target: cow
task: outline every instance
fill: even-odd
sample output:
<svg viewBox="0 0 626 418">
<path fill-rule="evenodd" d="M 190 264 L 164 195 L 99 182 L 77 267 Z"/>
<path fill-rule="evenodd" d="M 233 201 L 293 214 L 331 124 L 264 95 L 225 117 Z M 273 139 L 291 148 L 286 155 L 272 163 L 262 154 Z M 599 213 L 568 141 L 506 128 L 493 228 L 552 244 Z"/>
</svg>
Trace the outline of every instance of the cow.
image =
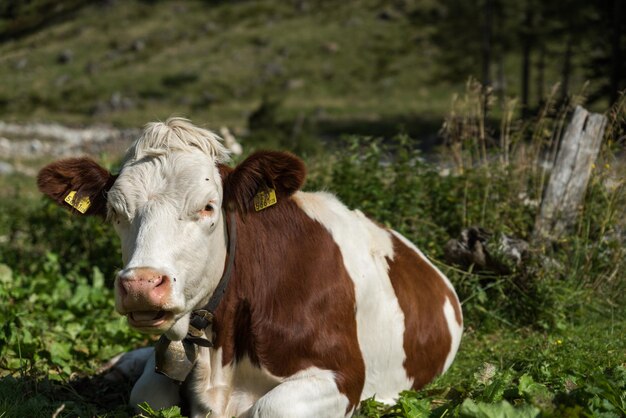
<svg viewBox="0 0 626 418">
<path fill-rule="evenodd" d="M 114 280 L 115 308 L 136 331 L 160 336 L 155 349 L 142 349 L 136 356 L 143 371 L 129 394 L 133 406 L 145 401 L 157 409 L 187 402 L 193 417 L 325 417 L 350 416 L 362 400 L 373 397 L 390 404 L 401 390 L 419 389 L 450 367 L 459 346 L 463 327 L 461 306 L 451 283 L 411 242 L 397 232 L 375 222 L 357 210 L 350 210 L 329 192 L 301 192 L 306 173 L 303 161 L 288 152 L 256 151 L 233 168 L 227 165 L 230 156 L 218 136 L 181 118 L 171 118 L 164 122 L 149 123 L 130 147 L 116 176 L 88 157 L 65 159 L 47 165 L 38 174 L 38 188 L 46 195 L 76 214 L 101 216 L 112 224 L 120 238 L 124 266 Z"/>
</svg>

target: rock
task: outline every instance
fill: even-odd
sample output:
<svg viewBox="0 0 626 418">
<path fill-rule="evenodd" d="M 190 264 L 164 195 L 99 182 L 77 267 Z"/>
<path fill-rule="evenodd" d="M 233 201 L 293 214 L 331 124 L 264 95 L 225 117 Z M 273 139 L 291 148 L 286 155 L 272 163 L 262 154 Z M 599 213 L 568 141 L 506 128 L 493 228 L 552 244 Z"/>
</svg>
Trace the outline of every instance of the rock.
<svg viewBox="0 0 626 418">
<path fill-rule="evenodd" d="M 0 162 L 0 175 L 6 175 L 11 174 L 15 171 L 13 166 L 9 163 L 1 161 Z"/>
<path fill-rule="evenodd" d="M 95 74 L 98 70 L 99 68 L 98 64 L 94 63 L 93 61 L 89 61 L 85 66 L 85 72 L 90 75 L 91 75 Z"/>
<path fill-rule="evenodd" d="M 28 59 L 24 57 L 22 58 L 21 58 L 14 64 L 14 68 L 17 70 L 22 70 L 26 68 L 28 64 Z"/>
<path fill-rule="evenodd" d="M 301 13 L 307 13 L 311 11 L 311 5 L 309 1 L 301 0 L 297 0 L 293 2 L 294 9 L 298 12 Z"/>
<path fill-rule="evenodd" d="M 219 28 L 217 24 L 212 21 L 210 21 L 205 23 L 202 27 L 202 31 L 206 34 L 214 34 L 219 32 Z"/>
<path fill-rule="evenodd" d="M 124 96 L 119 92 L 114 92 L 111 97 L 109 102 L 112 110 L 125 110 L 134 107 L 133 101 L 129 98 Z"/>
<path fill-rule="evenodd" d="M 65 49 L 58 54 L 57 58 L 57 62 L 60 64 L 66 64 L 72 61 L 74 55 L 73 51 L 69 49 Z"/>
<path fill-rule="evenodd" d="M 254 46 L 261 47 L 265 47 L 269 45 L 270 43 L 269 39 L 264 37 L 258 36 L 254 36 L 250 41 Z"/>
<path fill-rule="evenodd" d="M 104 100 L 98 101 L 92 111 L 93 115 L 100 115 L 118 111 L 131 109 L 135 107 L 135 103 L 133 99 L 122 95 L 119 91 L 115 91 L 111 96 L 109 100 L 103 101 Z"/>
<path fill-rule="evenodd" d="M 294 90 L 302 88 L 305 84 L 305 82 L 303 79 L 297 78 L 299 79 L 290 79 L 287 83 L 287 88 L 290 90 Z"/>
<path fill-rule="evenodd" d="M 66 74 L 63 74 L 56 78 L 54 83 L 56 87 L 61 87 L 67 83 L 70 79 L 70 76 Z"/>
<path fill-rule="evenodd" d="M 37 123 L 21 124 L 8 123 L 0 121 L 0 155 L 6 158 L 30 159 L 39 158 L 44 155 L 59 157 L 75 156 L 87 153 L 97 153 L 105 149 L 114 149 L 125 148 L 133 137 L 139 134 L 137 129 L 121 130 L 104 127 L 95 127 L 83 129 L 71 128 L 56 124 Z M 16 164 L 13 168 L 15 172 L 25 173 L 25 169 Z"/>
<path fill-rule="evenodd" d="M 328 52 L 329 53 L 336 53 L 340 51 L 340 49 L 341 49 L 339 44 L 335 42 L 326 42 L 323 47 L 324 51 Z"/>
<path fill-rule="evenodd" d="M 276 61 L 272 61 L 265 64 L 263 68 L 263 75 L 266 79 L 269 78 L 279 77 L 284 75 L 285 71 L 284 67 L 280 62 Z"/>
<path fill-rule="evenodd" d="M 145 41 L 144 41 L 140 39 L 136 39 L 138 40 L 134 40 L 131 45 L 131 50 L 135 52 L 140 52 L 144 50 L 146 46 Z"/>
<path fill-rule="evenodd" d="M 388 21 L 392 21 L 397 19 L 398 17 L 398 13 L 393 10 L 389 9 L 385 9 L 380 12 L 377 17 L 381 20 Z"/>
<path fill-rule="evenodd" d="M 41 141 L 37 139 L 35 139 L 31 141 L 29 146 L 30 150 L 34 153 L 38 153 L 42 151 L 43 145 Z"/>
<path fill-rule="evenodd" d="M 9 152 L 11 148 L 11 143 L 8 138 L 0 137 L 0 150 L 3 156 L 4 155 L 9 155 Z"/>
</svg>

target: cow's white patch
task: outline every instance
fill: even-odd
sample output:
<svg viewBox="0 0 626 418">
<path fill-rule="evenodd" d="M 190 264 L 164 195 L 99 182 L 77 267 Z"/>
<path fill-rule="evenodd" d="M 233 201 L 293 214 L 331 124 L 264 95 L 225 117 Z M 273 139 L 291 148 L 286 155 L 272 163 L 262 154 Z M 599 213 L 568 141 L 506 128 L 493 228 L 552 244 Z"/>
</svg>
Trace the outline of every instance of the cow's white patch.
<svg viewBox="0 0 626 418">
<path fill-rule="evenodd" d="M 253 404 L 283 381 L 270 373 L 264 368 L 254 366 L 246 356 L 234 364 L 222 365 L 222 348 L 216 349 L 203 349 L 191 379 L 192 407 L 194 415 L 204 416 L 210 412 L 212 417 L 226 417 L 239 416 L 249 410 Z"/>
<path fill-rule="evenodd" d="M 337 417 L 348 416 L 352 413 L 347 410 L 350 400 L 338 390 L 333 372 L 312 367 L 301 371 L 289 377 L 257 401 L 245 416 L 261 418 L 296 417 L 301 418 Z"/>
<path fill-rule="evenodd" d="M 458 303 L 458 301 L 451 301 L 447 297 L 443 308 L 444 314 L 451 337 L 451 347 L 445 361 L 442 373 L 446 371 L 450 366 L 455 357 L 460 344 L 463 329 L 462 325 L 457 322 L 455 314 L 455 310 L 452 303 Z"/>
<path fill-rule="evenodd" d="M 222 349 L 207 349 L 201 348 L 196 365 L 190 378 L 191 404 L 193 414 L 196 415 L 208 414 L 210 412 L 212 416 L 222 417 L 225 412 L 231 389 L 233 368 L 229 365 L 225 367 L 222 364 Z"/>
<path fill-rule="evenodd" d="M 346 269 L 354 283 L 356 300 L 356 315 L 358 339 L 365 364 L 365 384 L 362 392 L 361 399 L 373 396 L 384 402 L 392 403 L 398 392 L 411 387 L 413 381 L 407 375 L 403 366 L 406 356 L 403 347 L 405 325 L 404 316 L 389 278 L 386 257 L 393 258 L 393 245 L 389 233 L 364 216 L 360 211 L 351 211 L 331 194 L 321 192 L 317 193 L 297 192 L 293 198 L 308 216 L 322 224 L 331 234 L 341 251 Z"/>
</svg>

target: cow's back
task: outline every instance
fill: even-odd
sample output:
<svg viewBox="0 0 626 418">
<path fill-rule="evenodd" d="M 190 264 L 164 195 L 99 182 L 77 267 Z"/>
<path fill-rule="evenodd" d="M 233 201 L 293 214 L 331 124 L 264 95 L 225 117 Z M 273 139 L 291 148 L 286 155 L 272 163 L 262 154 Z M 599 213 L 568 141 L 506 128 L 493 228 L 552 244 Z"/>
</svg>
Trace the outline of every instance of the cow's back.
<svg viewBox="0 0 626 418">
<path fill-rule="evenodd" d="M 331 235 L 341 252 L 345 268 L 354 284 L 355 294 L 355 308 L 358 340 L 365 365 L 365 383 L 360 399 L 375 395 L 378 399 L 389 402 L 402 390 L 410 388 L 419 389 L 448 368 L 458 348 L 462 330 L 462 314 L 457 297 L 447 278 L 437 270 L 415 246 L 398 233 L 381 227 L 357 211 L 350 211 L 332 195 L 325 193 L 307 193 L 299 192 L 292 197 L 308 216 L 322 224 Z"/>
</svg>

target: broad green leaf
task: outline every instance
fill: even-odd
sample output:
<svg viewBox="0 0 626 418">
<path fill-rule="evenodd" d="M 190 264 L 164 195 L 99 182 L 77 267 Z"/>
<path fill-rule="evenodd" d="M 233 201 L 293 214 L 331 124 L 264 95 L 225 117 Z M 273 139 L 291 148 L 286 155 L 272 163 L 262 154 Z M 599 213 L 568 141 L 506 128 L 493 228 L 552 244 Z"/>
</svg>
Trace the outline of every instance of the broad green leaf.
<svg viewBox="0 0 626 418">
<path fill-rule="evenodd" d="M 542 384 L 536 383 L 530 375 L 524 373 L 519 379 L 518 389 L 521 395 L 522 395 L 529 401 L 536 403 L 536 402 L 543 403 L 548 399 L 550 399 L 553 397 L 549 390 L 546 386 Z"/>
<path fill-rule="evenodd" d="M 430 401 L 426 399 L 416 399 L 416 392 L 406 391 L 402 392 L 401 396 L 398 401 L 398 403 L 402 409 L 403 416 L 409 418 L 419 418 L 428 417 L 430 414 Z"/>
<path fill-rule="evenodd" d="M 7 284 L 11 282 L 13 278 L 13 274 L 11 268 L 5 264 L 0 264 L 0 283 L 5 283 Z"/>
<path fill-rule="evenodd" d="M 92 283 L 93 289 L 98 290 L 103 289 L 104 287 L 105 280 L 104 279 L 104 275 L 97 266 L 93 268 L 92 277 Z"/>
<path fill-rule="evenodd" d="M 459 410 L 459 416 L 465 418 L 536 418 L 540 412 L 538 408 L 528 405 L 522 407 L 516 408 L 506 401 L 501 401 L 497 403 L 491 404 L 480 402 L 477 403 L 470 399 L 466 399 L 461 406 Z"/>
</svg>

